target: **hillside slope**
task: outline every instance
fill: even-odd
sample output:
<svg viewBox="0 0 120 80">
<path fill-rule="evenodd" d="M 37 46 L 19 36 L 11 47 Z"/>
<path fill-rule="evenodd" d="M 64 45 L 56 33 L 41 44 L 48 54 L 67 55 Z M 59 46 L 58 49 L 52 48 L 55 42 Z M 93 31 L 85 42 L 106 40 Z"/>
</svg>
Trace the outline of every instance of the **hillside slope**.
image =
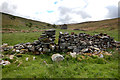
<svg viewBox="0 0 120 80">
<path fill-rule="evenodd" d="M 0 14 L 2 14 L 2 28 L 14 29 L 17 30 L 27 30 L 32 29 L 30 30 L 38 29 L 36 30 L 42 29 L 44 29 L 47 28 L 45 29 L 52 28 L 54 27 L 50 24 L 43 22 L 32 20 L 19 17 L 4 13 L 1 13 Z M 68 29 L 72 30 L 77 29 L 77 30 L 92 31 L 98 31 L 98 33 L 101 29 L 102 32 L 110 31 L 114 31 L 112 30 L 117 31 L 118 31 L 118 19 L 120 18 L 114 18 L 116 19 L 112 19 L 97 21 L 92 21 L 80 23 L 72 24 L 66 24 L 68 25 Z M 58 29 L 60 25 L 57 25 Z"/>
<path fill-rule="evenodd" d="M 50 24 L 47 23 L 38 21 L 36 21 L 32 20 L 23 18 L 21 17 L 15 16 L 8 14 L 5 13 L 0 13 L 0 16 L 2 14 L 2 28 L 10 28 L 17 27 L 15 28 L 20 27 L 30 27 L 28 26 L 33 27 L 41 27 L 42 28 Z"/>
<path fill-rule="evenodd" d="M 68 24 L 68 29 L 75 29 L 88 30 L 92 30 L 105 29 L 109 30 L 118 29 L 118 18 L 114 18 L 116 19 L 111 19 L 99 21 L 93 21 L 80 23 L 74 24 Z"/>
</svg>

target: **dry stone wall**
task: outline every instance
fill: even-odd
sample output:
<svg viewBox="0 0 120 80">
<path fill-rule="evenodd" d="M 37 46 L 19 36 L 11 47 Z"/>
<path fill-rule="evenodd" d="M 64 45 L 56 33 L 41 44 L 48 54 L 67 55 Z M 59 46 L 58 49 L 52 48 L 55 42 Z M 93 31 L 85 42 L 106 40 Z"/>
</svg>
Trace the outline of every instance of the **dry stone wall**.
<svg viewBox="0 0 120 80">
<path fill-rule="evenodd" d="M 40 54 L 52 52 L 72 52 L 81 53 L 79 52 L 86 53 L 100 53 L 100 51 L 103 51 L 107 49 L 108 48 L 113 48 L 115 47 L 120 48 L 120 42 L 115 41 L 113 38 L 106 34 L 101 33 L 96 35 L 91 36 L 91 35 L 84 33 L 75 34 L 73 31 L 71 34 L 70 34 L 66 32 L 65 33 L 59 32 L 59 36 L 58 43 L 55 43 L 55 36 L 56 30 L 52 29 L 48 30 L 47 30 L 43 33 L 42 33 L 38 39 L 31 43 L 30 42 L 26 43 L 23 43 L 14 45 L 14 47 L 10 46 L 9 46 L 6 44 L 1 45 L 1 46 L 0 50 L 3 51 L 7 51 L 12 49 L 12 51 L 19 53 L 33 52 L 35 54 Z"/>
<path fill-rule="evenodd" d="M 61 51 L 67 50 L 70 51 L 78 53 L 83 49 L 93 47 L 99 48 L 100 50 L 104 50 L 108 48 L 112 48 L 117 46 L 116 45 L 114 39 L 106 34 L 103 34 L 101 33 L 97 35 L 92 36 L 88 34 L 84 33 L 74 34 L 74 32 L 70 33 L 72 34 L 70 36 L 69 33 L 65 32 L 67 33 L 64 33 L 60 32 L 59 35 L 59 42 L 58 43 Z"/>
</svg>

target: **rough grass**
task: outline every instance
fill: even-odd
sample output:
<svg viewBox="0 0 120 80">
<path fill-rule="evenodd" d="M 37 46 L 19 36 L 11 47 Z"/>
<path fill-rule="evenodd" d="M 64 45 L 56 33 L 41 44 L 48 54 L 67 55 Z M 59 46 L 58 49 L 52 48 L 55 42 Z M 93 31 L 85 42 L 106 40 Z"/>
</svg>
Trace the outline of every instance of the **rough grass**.
<svg viewBox="0 0 120 80">
<path fill-rule="evenodd" d="M 17 63 L 13 63 L 10 65 L 4 66 L 2 69 L 2 77 L 5 78 L 120 78 L 119 74 L 118 73 L 118 54 L 116 50 L 115 49 L 111 51 L 115 52 L 111 54 L 114 54 L 111 56 L 104 56 L 105 58 L 103 59 L 95 58 L 84 59 L 86 60 L 78 61 L 77 59 L 71 58 L 67 60 L 67 59 L 58 63 L 54 62 L 52 62 L 51 57 L 52 53 L 49 55 L 43 54 L 45 55 L 30 55 L 30 53 L 26 54 L 23 54 L 23 56 L 19 58 Z M 11 45 L 14 45 L 19 43 L 32 42 L 38 38 L 42 32 L 38 32 L 22 33 L 18 32 L 20 33 L 3 33 L 2 36 L 2 43 L 7 43 Z M 80 31 L 66 30 L 70 33 L 73 32 L 77 33 L 84 32 L 93 35 L 97 33 L 102 32 L 101 30 L 91 31 Z M 115 38 L 115 40 L 118 40 L 118 32 L 114 30 L 112 31 L 105 32 L 109 35 Z M 57 29 L 56 34 L 56 41 L 54 42 L 57 42 L 57 38 L 58 38 L 59 31 L 65 32 L 67 31 L 65 30 L 63 30 Z M 36 58 L 36 60 L 32 61 L 33 56 L 37 57 Z M 29 61 L 25 61 L 26 57 L 29 57 Z M 22 64 L 18 67 L 16 66 L 20 63 L 18 62 L 22 62 Z M 42 61 L 46 61 L 48 65 L 47 65 Z M 61 53 L 65 56 L 66 56 L 66 53 Z M 111 50 L 107 50 L 110 52 Z"/>
<path fill-rule="evenodd" d="M 10 65 L 3 67 L 2 73 L 3 73 L 2 77 L 5 78 L 119 78 L 120 76 L 118 74 L 118 57 L 117 53 L 111 57 L 106 55 L 104 59 L 100 58 L 95 58 L 97 59 L 91 58 L 88 60 L 84 59 L 86 60 L 79 61 L 73 58 L 68 60 L 66 58 L 65 60 L 58 63 L 56 62 L 52 62 L 51 57 L 52 56 L 44 55 L 46 54 L 37 56 L 33 55 L 23 54 L 23 57 L 18 58 L 18 63 L 13 63 Z M 23 62 L 22 63 L 18 68 L 17 66 L 19 62 Z M 26 56 L 27 57 L 29 57 L 29 61 L 25 61 Z M 33 56 L 37 57 L 36 58 L 36 60 L 32 60 Z M 42 61 L 46 61 L 47 62 L 47 66 L 46 64 Z M 52 54 L 53 53 L 49 54 L 52 55 Z"/>
</svg>

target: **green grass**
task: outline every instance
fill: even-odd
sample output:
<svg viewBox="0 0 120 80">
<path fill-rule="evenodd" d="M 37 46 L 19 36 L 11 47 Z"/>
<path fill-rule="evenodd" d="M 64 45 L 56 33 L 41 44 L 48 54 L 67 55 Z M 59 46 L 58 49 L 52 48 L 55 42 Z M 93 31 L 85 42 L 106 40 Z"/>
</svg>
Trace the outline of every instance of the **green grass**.
<svg viewBox="0 0 120 80">
<path fill-rule="evenodd" d="M 75 59 L 74 58 L 69 60 L 65 59 L 65 60 L 58 63 L 56 62 L 52 62 L 51 57 L 52 56 L 45 55 L 37 55 L 39 56 L 33 55 L 23 54 L 23 57 L 19 58 L 18 59 L 18 63 L 13 63 L 10 65 L 6 65 L 8 66 L 3 67 L 2 73 L 3 73 L 2 77 L 5 78 L 37 78 L 69 78 L 116 78 L 120 77 L 118 74 L 118 61 L 117 54 L 112 55 L 115 57 L 106 56 L 105 59 L 96 59 L 92 58 L 89 60 L 78 61 Z M 23 62 L 22 63 L 18 68 L 17 66 L 19 62 Z M 29 57 L 29 61 L 25 61 L 26 56 L 27 57 Z M 33 56 L 37 57 L 36 58 L 36 60 L 32 60 Z M 43 61 L 46 61 L 48 65 L 44 64 Z M 104 62 L 104 60 L 107 60 L 107 62 Z M 50 54 L 52 55 L 52 53 Z M 109 59 L 110 58 L 112 59 Z"/>
<path fill-rule="evenodd" d="M 2 36 L 2 43 L 7 43 L 11 45 L 14 45 L 20 43 L 33 42 L 33 41 L 39 39 L 37 38 L 41 36 L 39 35 L 43 32 L 36 32 L 32 33 L 34 32 L 27 33 L 23 33 L 19 32 L 20 33 L 3 33 Z"/>
<path fill-rule="evenodd" d="M 58 63 L 56 62 L 52 62 L 51 58 L 52 57 L 44 54 L 39 56 L 33 55 L 23 54 L 23 57 L 17 59 L 19 60 L 18 63 L 13 63 L 10 65 L 3 67 L 2 74 L 3 72 L 3 78 L 36 78 L 62 78 L 60 77 L 65 78 L 116 78 L 120 77 L 118 74 L 118 61 L 117 54 L 112 55 L 115 57 L 106 56 L 105 59 L 96 59 L 92 58 L 89 60 L 84 60 L 80 62 L 73 58 L 69 60 L 65 59 L 65 60 Z M 18 68 L 17 66 L 19 62 L 23 62 L 22 63 Z M 26 56 L 27 57 L 29 57 L 29 61 L 25 61 Z M 36 60 L 32 60 L 33 56 L 37 57 L 36 58 Z M 43 61 L 46 61 L 48 65 L 44 64 Z M 107 57 L 112 58 L 108 60 L 106 59 L 108 59 Z M 107 60 L 107 62 L 104 62 L 104 60 Z M 52 53 L 51 54 L 52 56 Z"/>
<path fill-rule="evenodd" d="M 81 61 L 81 62 L 76 59 L 72 58 L 68 59 L 70 60 L 65 59 L 65 60 L 58 63 L 51 60 L 51 57 L 52 53 L 49 55 L 44 54 L 44 55 L 30 55 L 30 53 L 26 54 L 23 54 L 23 56 L 19 58 L 18 59 L 17 57 L 18 61 L 17 63 L 11 63 L 11 65 L 4 66 L 2 69 L 2 77 L 5 78 L 62 78 L 60 77 L 65 78 L 120 78 L 119 74 L 118 73 L 118 54 L 116 50 L 115 49 L 111 51 L 116 52 L 111 56 L 105 56 L 105 58 L 101 59 L 91 58 L 87 60 L 87 59 Z M 7 43 L 10 45 L 14 45 L 19 43 L 32 42 L 35 40 L 37 40 L 40 35 L 43 32 L 37 32 L 23 33 L 17 32 L 19 33 L 3 33 L 2 36 L 2 43 Z M 100 32 L 104 32 L 105 31 L 100 30 L 92 31 L 80 31 L 66 30 L 70 33 L 73 32 L 77 33 L 84 32 L 93 35 Z M 115 38 L 115 40 L 118 40 L 118 32 L 114 30 L 113 31 L 109 32 L 111 31 L 106 32 L 109 35 Z M 54 42 L 57 42 L 59 31 L 65 32 L 67 31 L 65 30 L 63 30 L 57 29 L 56 34 L 56 41 Z M 29 57 L 30 60 L 28 62 L 24 60 L 27 58 L 25 57 Z M 33 61 L 33 59 L 32 61 L 33 56 L 35 56 L 37 59 Z M 18 62 L 22 62 L 22 64 L 18 67 L 16 66 L 20 63 Z M 43 61 L 45 61 L 49 64 L 48 65 L 44 64 Z M 66 57 L 66 53 L 61 53 L 64 54 Z M 108 50 L 109 52 L 112 50 Z"/>
</svg>

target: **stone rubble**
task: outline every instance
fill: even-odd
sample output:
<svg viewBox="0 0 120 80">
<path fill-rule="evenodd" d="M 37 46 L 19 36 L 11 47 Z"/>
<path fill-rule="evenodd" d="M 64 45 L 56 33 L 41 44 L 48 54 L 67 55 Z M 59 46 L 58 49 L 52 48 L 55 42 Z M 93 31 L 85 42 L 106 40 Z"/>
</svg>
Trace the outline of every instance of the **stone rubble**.
<svg viewBox="0 0 120 80">
<path fill-rule="evenodd" d="M 52 29 L 50 30 L 46 30 L 44 34 L 43 32 L 38 39 L 39 40 L 35 40 L 35 41 L 31 43 L 29 42 L 22 44 L 24 43 L 20 44 L 16 44 L 14 47 L 15 50 L 16 48 L 16 52 L 24 53 L 29 52 L 34 52 L 34 54 L 40 54 L 53 51 L 55 50 L 55 41 L 54 43 L 55 37 L 55 33 L 56 31 Z"/>
<path fill-rule="evenodd" d="M 38 39 L 31 43 L 30 42 L 17 44 L 13 46 L 9 46 L 7 45 L 9 44 L 5 43 L 0 47 L 0 51 L 7 51 L 12 50 L 12 51 L 17 53 L 24 54 L 27 52 L 33 52 L 33 54 L 37 54 L 35 55 L 41 54 L 53 52 L 58 52 L 56 53 L 65 52 L 71 52 L 71 56 L 75 57 L 75 54 L 80 54 L 93 55 L 91 54 L 99 55 L 103 52 L 101 51 L 106 51 L 107 48 L 120 48 L 120 42 L 113 40 L 115 39 L 106 34 L 100 33 L 101 34 L 92 35 L 94 36 L 84 33 L 75 34 L 74 32 L 70 32 L 72 33 L 70 34 L 67 32 L 64 33 L 60 32 L 59 31 L 59 36 L 58 43 L 55 43 L 55 36 L 56 30 L 52 29 L 49 30 L 47 30 L 43 33 L 42 33 Z M 57 54 L 56 56 L 62 57 L 59 59 L 63 59 L 63 57 L 62 56 Z M 54 61 L 57 59 L 52 57 L 52 60 Z M 103 57 L 102 55 L 99 57 Z M 107 55 L 109 55 L 108 53 Z"/>
</svg>

